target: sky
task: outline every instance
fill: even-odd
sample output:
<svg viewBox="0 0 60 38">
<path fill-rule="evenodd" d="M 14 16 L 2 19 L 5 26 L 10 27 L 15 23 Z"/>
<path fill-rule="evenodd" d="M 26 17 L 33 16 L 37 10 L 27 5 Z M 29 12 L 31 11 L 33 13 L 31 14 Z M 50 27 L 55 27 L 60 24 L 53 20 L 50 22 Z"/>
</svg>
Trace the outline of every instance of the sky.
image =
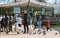
<svg viewBox="0 0 60 38">
<path fill-rule="evenodd" d="M 14 1 L 12 0 L 0 0 L 0 4 L 3 4 L 8 3 Z"/>
<path fill-rule="evenodd" d="M 55 0 L 46 0 L 47 3 L 55 3 Z"/>
<path fill-rule="evenodd" d="M 54 4 L 55 2 L 58 3 L 60 2 L 60 0 L 46 0 L 47 3 L 51 3 Z"/>
</svg>

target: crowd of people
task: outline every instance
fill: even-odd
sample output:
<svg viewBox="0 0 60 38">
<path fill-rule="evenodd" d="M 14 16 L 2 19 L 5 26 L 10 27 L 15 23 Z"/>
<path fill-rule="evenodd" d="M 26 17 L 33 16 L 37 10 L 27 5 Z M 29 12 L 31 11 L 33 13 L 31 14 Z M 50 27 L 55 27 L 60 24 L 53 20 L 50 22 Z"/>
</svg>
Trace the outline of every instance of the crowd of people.
<svg viewBox="0 0 60 38">
<path fill-rule="evenodd" d="M 24 34 L 28 33 L 26 34 L 31 33 L 34 31 L 34 24 L 32 23 L 33 21 L 30 17 L 27 12 L 27 10 L 24 10 L 24 13 L 23 18 L 20 14 L 16 14 L 13 16 L 6 14 L 4 16 L 0 16 L 0 34 L 2 32 L 6 32 L 7 35 L 11 30 L 12 32 L 12 26 L 14 23 L 15 27 L 15 31 L 16 31 L 18 35 L 20 31 L 18 30 L 22 30 L 18 28 L 21 28 L 22 25 L 24 25 L 24 29 L 23 34 Z M 42 17 L 39 13 L 36 19 L 37 19 L 38 32 L 41 33 L 42 25 Z M 46 21 L 46 26 L 47 32 L 50 27 L 50 20 L 48 18 Z"/>
</svg>

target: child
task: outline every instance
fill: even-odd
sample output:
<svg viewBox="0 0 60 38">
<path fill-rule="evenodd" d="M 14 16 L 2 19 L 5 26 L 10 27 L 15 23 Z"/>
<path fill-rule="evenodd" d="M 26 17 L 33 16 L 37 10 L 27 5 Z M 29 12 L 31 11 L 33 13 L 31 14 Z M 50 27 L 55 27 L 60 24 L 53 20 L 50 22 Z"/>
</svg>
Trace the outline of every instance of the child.
<svg viewBox="0 0 60 38">
<path fill-rule="evenodd" d="M 49 30 L 50 26 L 50 20 L 48 18 L 46 21 L 46 26 L 47 32 Z"/>
</svg>

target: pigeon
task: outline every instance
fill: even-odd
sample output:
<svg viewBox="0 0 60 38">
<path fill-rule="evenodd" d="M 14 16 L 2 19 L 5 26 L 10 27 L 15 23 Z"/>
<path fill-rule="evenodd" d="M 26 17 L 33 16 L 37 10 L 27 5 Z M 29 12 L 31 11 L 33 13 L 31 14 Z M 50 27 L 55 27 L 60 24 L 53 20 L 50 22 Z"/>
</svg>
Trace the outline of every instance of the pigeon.
<svg viewBox="0 0 60 38">
<path fill-rule="evenodd" d="M 47 32 L 43 31 L 43 35 L 46 35 L 46 33 Z"/>
<path fill-rule="evenodd" d="M 31 35 L 31 33 L 28 34 Z"/>
<path fill-rule="evenodd" d="M 19 32 L 16 33 L 19 34 Z"/>
<path fill-rule="evenodd" d="M 56 36 L 58 33 L 55 33 Z"/>
<path fill-rule="evenodd" d="M 35 33 L 37 32 L 33 33 L 33 34 L 37 34 Z"/>
</svg>

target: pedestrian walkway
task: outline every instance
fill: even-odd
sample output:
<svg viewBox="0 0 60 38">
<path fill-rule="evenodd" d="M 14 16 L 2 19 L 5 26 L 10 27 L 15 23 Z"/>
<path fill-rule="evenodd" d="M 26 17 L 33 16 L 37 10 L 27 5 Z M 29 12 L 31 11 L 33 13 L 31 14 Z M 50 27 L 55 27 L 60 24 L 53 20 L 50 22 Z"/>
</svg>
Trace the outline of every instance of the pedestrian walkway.
<svg viewBox="0 0 60 38">
<path fill-rule="evenodd" d="M 6 35 L 7 34 L 1 33 L 0 38 L 60 38 L 60 34 L 58 32 L 58 31 L 51 30 L 53 31 L 49 31 L 45 34 L 47 35 L 43 35 L 43 33 L 39 34 L 30 34 L 32 35 L 28 34 L 18 34 L 15 32 L 11 32 Z M 55 36 L 56 31 L 58 34 L 56 35 Z"/>
<path fill-rule="evenodd" d="M 43 29 L 41 34 L 35 33 L 37 34 L 22 34 L 24 33 L 16 34 L 18 33 L 14 31 L 14 24 L 13 26 L 13 31 L 8 33 L 9 34 L 5 34 L 5 32 L 3 32 L 0 34 L 0 38 L 60 38 L 60 34 L 58 33 L 59 32 L 54 30 L 46 32 L 46 35 L 43 35 Z M 36 32 L 38 30 L 36 29 L 32 32 Z M 23 26 L 21 28 L 23 31 Z M 57 33 L 57 34 L 56 35 L 56 33 Z"/>
</svg>

